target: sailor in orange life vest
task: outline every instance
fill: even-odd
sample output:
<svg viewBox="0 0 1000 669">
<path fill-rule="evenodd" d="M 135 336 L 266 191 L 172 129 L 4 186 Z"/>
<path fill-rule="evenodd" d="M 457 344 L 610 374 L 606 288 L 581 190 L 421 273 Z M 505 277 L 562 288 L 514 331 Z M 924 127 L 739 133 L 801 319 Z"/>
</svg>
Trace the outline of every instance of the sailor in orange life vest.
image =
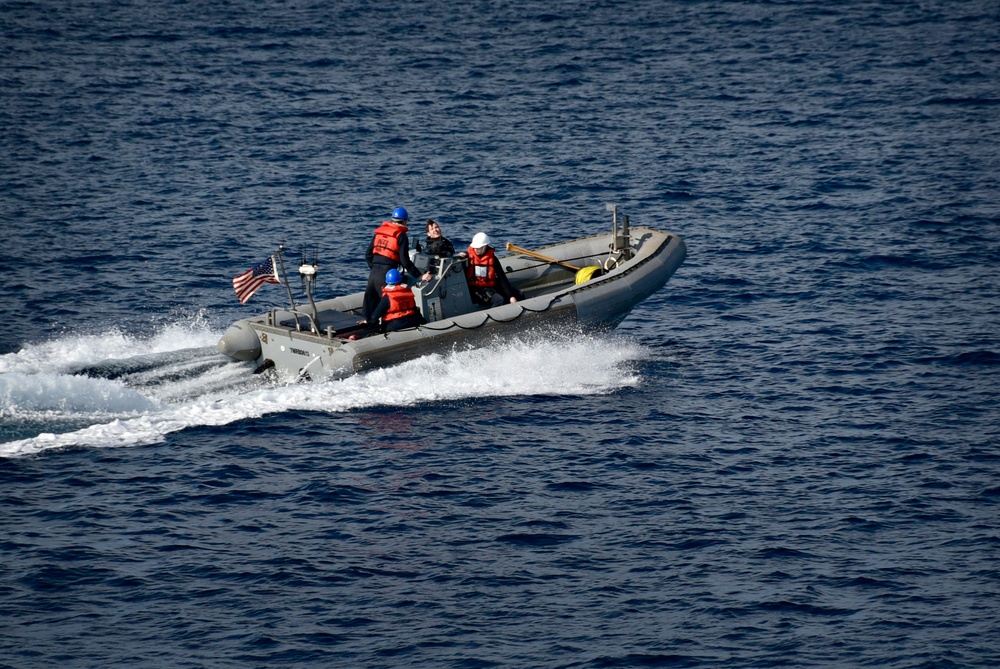
<svg viewBox="0 0 1000 669">
<path fill-rule="evenodd" d="M 475 234 L 468 250 L 468 264 L 466 268 L 466 276 L 473 302 L 480 306 L 495 307 L 508 303 L 514 303 L 525 298 L 523 293 L 512 286 L 505 273 L 490 244 L 490 239 L 486 233 L 480 232 Z"/>
<path fill-rule="evenodd" d="M 387 271 L 385 278 L 386 284 L 382 290 L 382 298 L 367 321 L 369 325 L 374 325 L 382 318 L 382 332 L 392 332 L 405 328 L 412 328 L 427 323 L 415 306 L 415 298 L 411 289 L 402 280 L 402 274 L 394 268 Z"/>
<path fill-rule="evenodd" d="M 362 311 L 366 321 L 370 316 L 381 298 L 381 292 L 385 284 L 385 277 L 388 270 L 402 268 L 414 277 L 428 282 L 432 277 L 429 271 L 421 276 L 419 269 L 410 261 L 407 232 L 408 212 L 402 207 L 398 207 L 392 211 L 391 220 L 383 222 L 375 231 L 373 238 L 366 251 L 366 260 L 371 270 L 364 297 Z"/>
</svg>

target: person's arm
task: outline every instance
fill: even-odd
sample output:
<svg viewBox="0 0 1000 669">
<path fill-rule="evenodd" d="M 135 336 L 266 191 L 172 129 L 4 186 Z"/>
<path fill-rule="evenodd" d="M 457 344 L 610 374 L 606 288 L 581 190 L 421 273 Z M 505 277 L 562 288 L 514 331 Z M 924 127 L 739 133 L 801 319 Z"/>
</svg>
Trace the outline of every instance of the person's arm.
<svg viewBox="0 0 1000 669">
<path fill-rule="evenodd" d="M 414 264 L 410 258 L 409 253 L 408 237 L 404 232 L 399 238 L 400 263 L 404 270 L 415 277 L 420 277 L 421 274 Z"/>
<path fill-rule="evenodd" d="M 524 293 L 513 287 L 505 273 L 499 258 L 494 256 L 493 260 L 494 264 L 494 268 L 498 279 L 498 292 L 509 302 L 511 297 L 520 300 L 525 299 Z"/>
<path fill-rule="evenodd" d="M 405 233 L 399 237 L 400 253 L 400 263 L 403 267 L 405 271 L 415 278 L 425 280 L 429 280 L 432 276 L 430 272 L 422 274 L 409 257 L 408 238 Z"/>
<path fill-rule="evenodd" d="M 368 324 L 373 325 L 378 323 L 379 321 L 388 311 L 390 304 L 388 296 L 383 295 L 379 303 L 368 319 Z"/>
<path fill-rule="evenodd" d="M 368 246 L 365 254 L 365 258 L 370 270 L 373 266 L 374 260 L 374 245 L 375 237 L 373 236 L 372 240 Z"/>
</svg>

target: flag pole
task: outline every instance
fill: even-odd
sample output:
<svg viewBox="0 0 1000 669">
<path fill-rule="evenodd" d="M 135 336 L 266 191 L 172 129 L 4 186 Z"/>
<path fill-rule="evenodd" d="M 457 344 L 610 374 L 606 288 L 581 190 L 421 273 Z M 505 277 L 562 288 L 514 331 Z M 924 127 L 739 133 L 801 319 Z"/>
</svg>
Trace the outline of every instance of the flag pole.
<svg viewBox="0 0 1000 669">
<path fill-rule="evenodd" d="M 279 245 L 277 253 L 283 281 L 286 287 L 291 305 L 292 311 L 296 311 L 297 308 L 295 304 L 289 282 L 288 282 L 281 252 L 284 248 L 284 245 Z M 296 318 L 296 323 L 298 324 L 297 316 Z"/>
</svg>

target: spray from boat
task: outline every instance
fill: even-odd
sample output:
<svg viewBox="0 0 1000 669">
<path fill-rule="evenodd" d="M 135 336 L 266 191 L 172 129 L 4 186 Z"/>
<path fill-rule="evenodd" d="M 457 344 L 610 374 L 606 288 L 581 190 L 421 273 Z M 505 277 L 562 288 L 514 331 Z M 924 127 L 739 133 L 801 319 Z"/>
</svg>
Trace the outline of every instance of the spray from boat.
<svg viewBox="0 0 1000 669">
<path fill-rule="evenodd" d="M 19 352 L 0 356 L 0 457 L 27 455 L 65 447 L 124 447 L 158 443 L 170 434 L 189 428 L 221 426 L 266 415 L 303 411 L 340 413 L 392 405 L 395 410 L 416 404 L 504 396 L 579 396 L 610 393 L 640 384 L 637 363 L 649 355 L 645 348 L 621 336 L 538 332 L 478 348 L 435 353 L 388 368 L 376 369 L 340 380 L 303 383 L 275 371 L 253 376 L 253 362 L 236 362 L 218 354 L 212 345 L 219 332 L 178 322 L 145 339 L 130 339 L 113 330 L 99 335 L 73 336 L 23 347 Z"/>
</svg>

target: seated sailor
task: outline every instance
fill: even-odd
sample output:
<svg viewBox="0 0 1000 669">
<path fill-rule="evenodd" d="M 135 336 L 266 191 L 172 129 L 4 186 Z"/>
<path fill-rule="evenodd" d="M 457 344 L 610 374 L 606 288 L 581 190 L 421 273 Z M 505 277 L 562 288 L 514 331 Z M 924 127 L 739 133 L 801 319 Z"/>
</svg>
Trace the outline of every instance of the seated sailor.
<svg viewBox="0 0 1000 669">
<path fill-rule="evenodd" d="M 466 268 L 466 275 L 473 303 L 481 306 L 494 307 L 524 299 L 524 294 L 512 286 L 490 244 L 490 239 L 486 233 L 478 232 L 474 236 L 468 251 L 468 264 Z"/>
<path fill-rule="evenodd" d="M 367 320 L 368 324 L 373 325 L 382 320 L 381 332 L 393 332 L 401 329 L 416 327 L 426 322 L 416 307 L 414 294 L 409 286 L 402 282 L 402 274 L 396 269 L 390 269 L 386 274 L 385 278 L 386 284 L 382 290 L 382 298 Z"/>
</svg>

